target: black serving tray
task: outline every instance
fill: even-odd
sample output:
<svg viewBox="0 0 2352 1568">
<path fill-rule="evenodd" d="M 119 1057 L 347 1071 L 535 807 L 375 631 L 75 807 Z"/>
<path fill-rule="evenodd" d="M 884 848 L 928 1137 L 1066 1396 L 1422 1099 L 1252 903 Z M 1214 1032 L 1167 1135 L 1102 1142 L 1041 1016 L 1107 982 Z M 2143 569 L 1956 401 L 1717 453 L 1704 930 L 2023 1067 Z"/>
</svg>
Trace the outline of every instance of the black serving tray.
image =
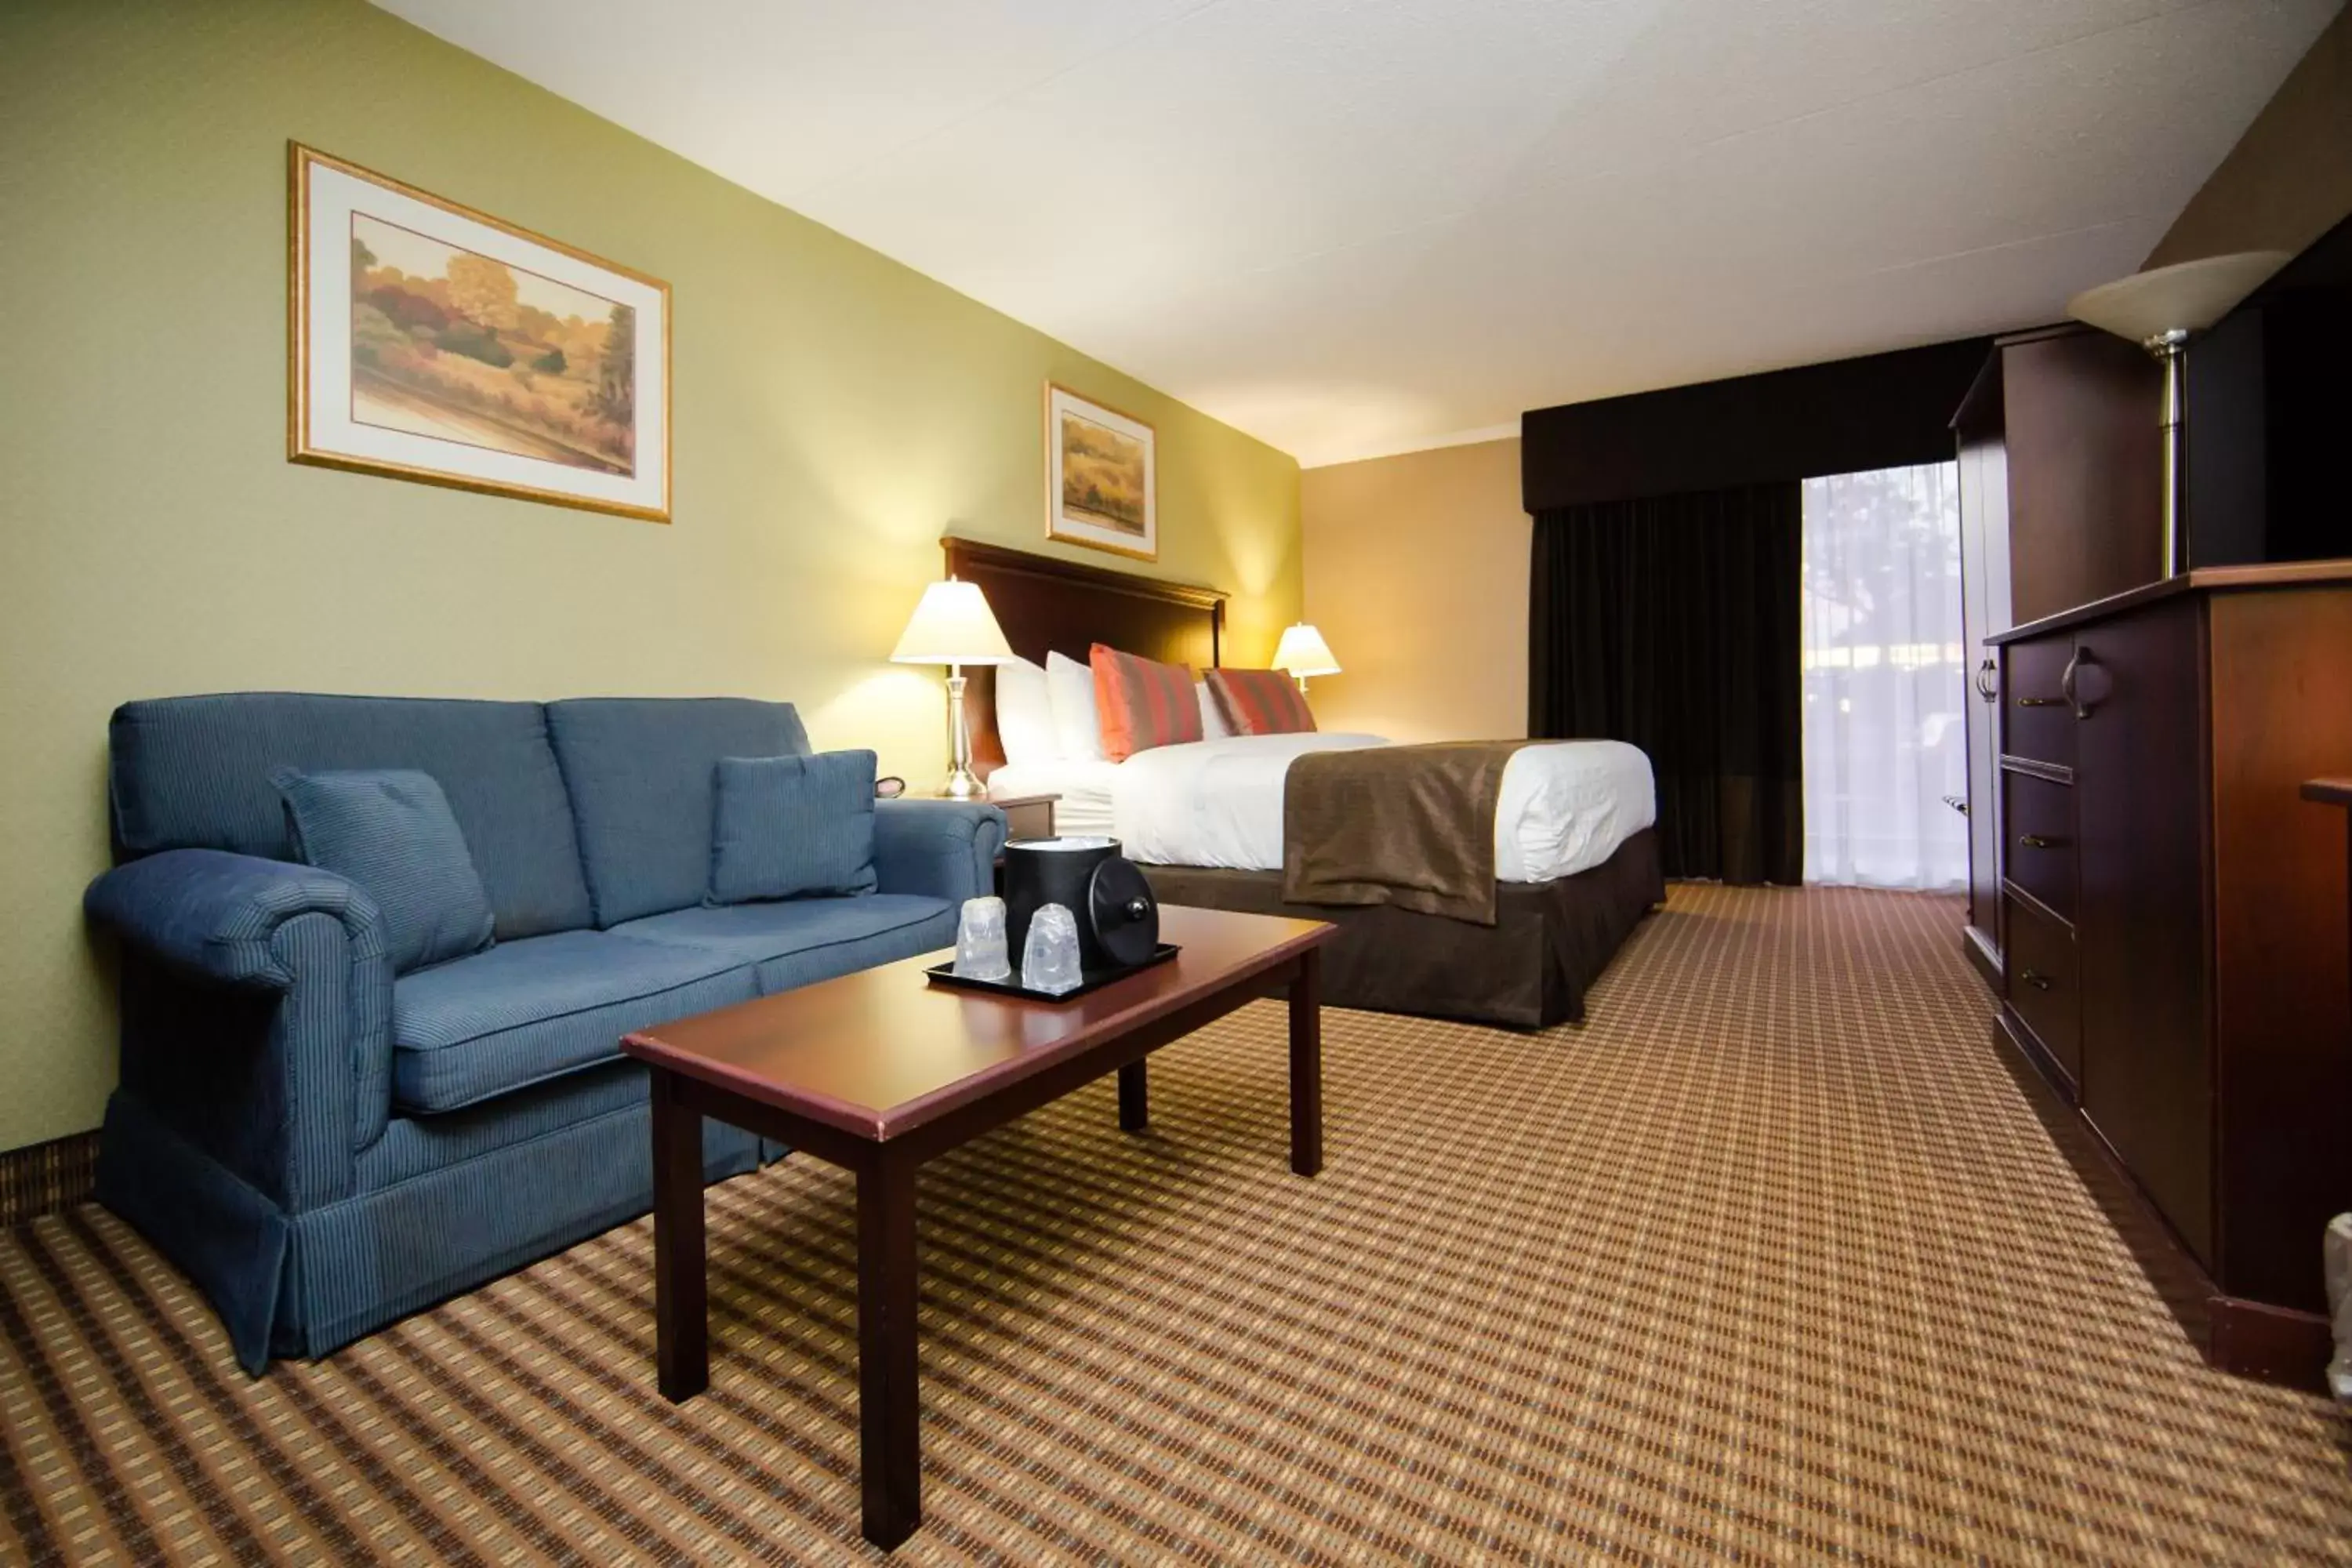
<svg viewBox="0 0 2352 1568">
<path fill-rule="evenodd" d="M 1179 954 L 1180 945 L 1160 942 L 1150 958 L 1139 965 L 1108 967 L 1082 971 L 1081 984 L 1071 990 L 1056 994 L 1027 989 L 1015 979 L 994 981 L 954 975 L 952 960 L 923 971 L 932 984 L 1047 1003 L 1065 1003 L 1164 963 Z"/>
</svg>

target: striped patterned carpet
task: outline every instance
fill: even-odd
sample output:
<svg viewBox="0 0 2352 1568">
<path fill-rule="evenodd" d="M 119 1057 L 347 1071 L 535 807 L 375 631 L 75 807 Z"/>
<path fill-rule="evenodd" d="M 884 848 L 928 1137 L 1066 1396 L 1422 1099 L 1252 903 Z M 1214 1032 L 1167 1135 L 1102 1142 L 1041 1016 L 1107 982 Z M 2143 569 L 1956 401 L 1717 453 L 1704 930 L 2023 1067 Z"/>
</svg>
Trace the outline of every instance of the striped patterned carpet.
<svg viewBox="0 0 2352 1568">
<path fill-rule="evenodd" d="M 2326 1401 L 2207 1372 L 1992 1052 L 1984 992 L 1958 957 L 1954 905 L 1909 895 L 1689 888 L 1641 931 L 1594 996 L 1591 1026 L 1538 1037 L 1341 1012 L 1328 1018 L 1328 1168 L 1312 1183 L 1286 1173 L 1280 1014 L 1261 1005 L 1157 1058 L 1153 1131 L 1120 1135 L 1108 1080 L 933 1167 L 923 1197 L 926 1527 L 896 1555 L 904 1563 L 1556 1562 L 1596 1557 L 1885 1562 L 2352 1562 L 2352 1490 L 2344 1424 Z M 39 1562 L 835 1563 L 877 1558 L 856 1539 L 851 1187 L 844 1176 L 798 1159 L 713 1193 L 713 1391 L 676 1411 L 653 1391 L 648 1227 L 631 1225 L 314 1364 L 246 1381 L 201 1301 L 125 1227 L 89 1207 L 0 1236 L 0 1559 Z"/>
</svg>

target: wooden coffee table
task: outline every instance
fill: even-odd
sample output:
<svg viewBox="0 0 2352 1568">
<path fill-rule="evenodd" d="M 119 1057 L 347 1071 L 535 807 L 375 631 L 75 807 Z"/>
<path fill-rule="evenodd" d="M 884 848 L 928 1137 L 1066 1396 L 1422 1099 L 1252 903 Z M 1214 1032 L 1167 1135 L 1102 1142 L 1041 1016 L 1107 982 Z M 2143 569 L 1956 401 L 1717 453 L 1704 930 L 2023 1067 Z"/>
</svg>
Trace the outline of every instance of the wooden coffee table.
<svg viewBox="0 0 2352 1568">
<path fill-rule="evenodd" d="M 709 1384 L 701 1121 L 706 1115 L 781 1141 L 856 1173 L 863 1534 L 887 1550 L 920 1526 L 917 1321 L 916 1173 L 924 1163 L 1115 1069 L 1120 1127 L 1138 1131 L 1148 1122 L 1146 1056 L 1249 1002 L 1273 984 L 1287 984 L 1291 1169 L 1310 1177 L 1321 1169 L 1319 947 L 1336 929 L 1319 922 L 1170 906 L 1161 910 L 1162 938 L 1183 948 L 1178 957 L 1063 1005 L 931 986 L 921 973 L 941 954 L 911 959 L 629 1035 L 622 1048 L 651 1068 L 658 1384 L 670 1401 L 690 1399 Z"/>
</svg>

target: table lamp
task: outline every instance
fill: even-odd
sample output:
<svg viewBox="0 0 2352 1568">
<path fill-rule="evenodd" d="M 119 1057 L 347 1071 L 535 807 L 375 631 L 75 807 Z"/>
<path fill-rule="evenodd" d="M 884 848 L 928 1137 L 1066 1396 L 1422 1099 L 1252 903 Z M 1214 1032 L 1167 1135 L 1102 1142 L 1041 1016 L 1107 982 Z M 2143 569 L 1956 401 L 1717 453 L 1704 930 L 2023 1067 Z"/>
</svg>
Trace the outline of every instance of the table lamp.
<svg viewBox="0 0 2352 1568">
<path fill-rule="evenodd" d="M 1274 668 L 1284 670 L 1297 679 L 1302 694 L 1306 691 L 1308 677 L 1340 673 L 1340 667 L 1318 630 L 1312 625 L 1298 622 L 1284 630 L 1272 663 Z"/>
<path fill-rule="evenodd" d="M 946 664 L 951 763 L 943 793 L 949 799 L 968 800 L 984 797 L 983 783 L 971 772 L 971 741 L 964 704 L 966 679 L 960 667 L 969 664 L 1001 664 L 1015 658 L 977 584 L 951 577 L 928 586 L 890 658 L 893 662 Z"/>
<path fill-rule="evenodd" d="M 2109 332 L 2138 342 L 2163 363 L 2165 379 L 2162 423 L 2164 471 L 2160 575 L 2168 579 L 2184 569 L 2185 541 L 2181 530 L 2186 488 L 2184 425 L 2187 414 L 2187 345 L 2193 335 L 2210 328 L 2290 258 L 2284 251 L 2255 251 L 2211 257 L 2145 271 L 2077 294 L 2066 304 L 2070 316 Z"/>
</svg>

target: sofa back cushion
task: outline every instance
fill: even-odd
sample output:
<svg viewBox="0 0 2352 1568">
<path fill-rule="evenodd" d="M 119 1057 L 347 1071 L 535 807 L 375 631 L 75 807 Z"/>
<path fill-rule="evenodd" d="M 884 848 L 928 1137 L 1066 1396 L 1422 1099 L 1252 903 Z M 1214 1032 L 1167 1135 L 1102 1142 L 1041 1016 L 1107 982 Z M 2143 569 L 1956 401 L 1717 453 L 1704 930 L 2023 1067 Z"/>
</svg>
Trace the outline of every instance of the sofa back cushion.
<svg viewBox="0 0 2352 1568">
<path fill-rule="evenodd" d="M 395 768 L 428 773 L 442 787 L 488 894 L 500 940 L 587 927 L 593 917 L 568 796 L 549 737 L 545 709 L 540 703 L 239 692 L 138 701 L 117 709 L 110 727 L 112 829 L 119 857 L 128 858 L 179 847 L 208 847 L 283 860 L 295 858 L 273 771 L 288 767 L 305 773 Z"/>
<path fill-rule="evenodd" d="M 722 699 L 582 699 L 549 704 L 549 729 L 571 795 L 597 926 L 701 904 L 711 880 L 716 766 L 722 758 L 802 755 L 810 751 L 805 731 L 791 704 Z"/>
</svg>

